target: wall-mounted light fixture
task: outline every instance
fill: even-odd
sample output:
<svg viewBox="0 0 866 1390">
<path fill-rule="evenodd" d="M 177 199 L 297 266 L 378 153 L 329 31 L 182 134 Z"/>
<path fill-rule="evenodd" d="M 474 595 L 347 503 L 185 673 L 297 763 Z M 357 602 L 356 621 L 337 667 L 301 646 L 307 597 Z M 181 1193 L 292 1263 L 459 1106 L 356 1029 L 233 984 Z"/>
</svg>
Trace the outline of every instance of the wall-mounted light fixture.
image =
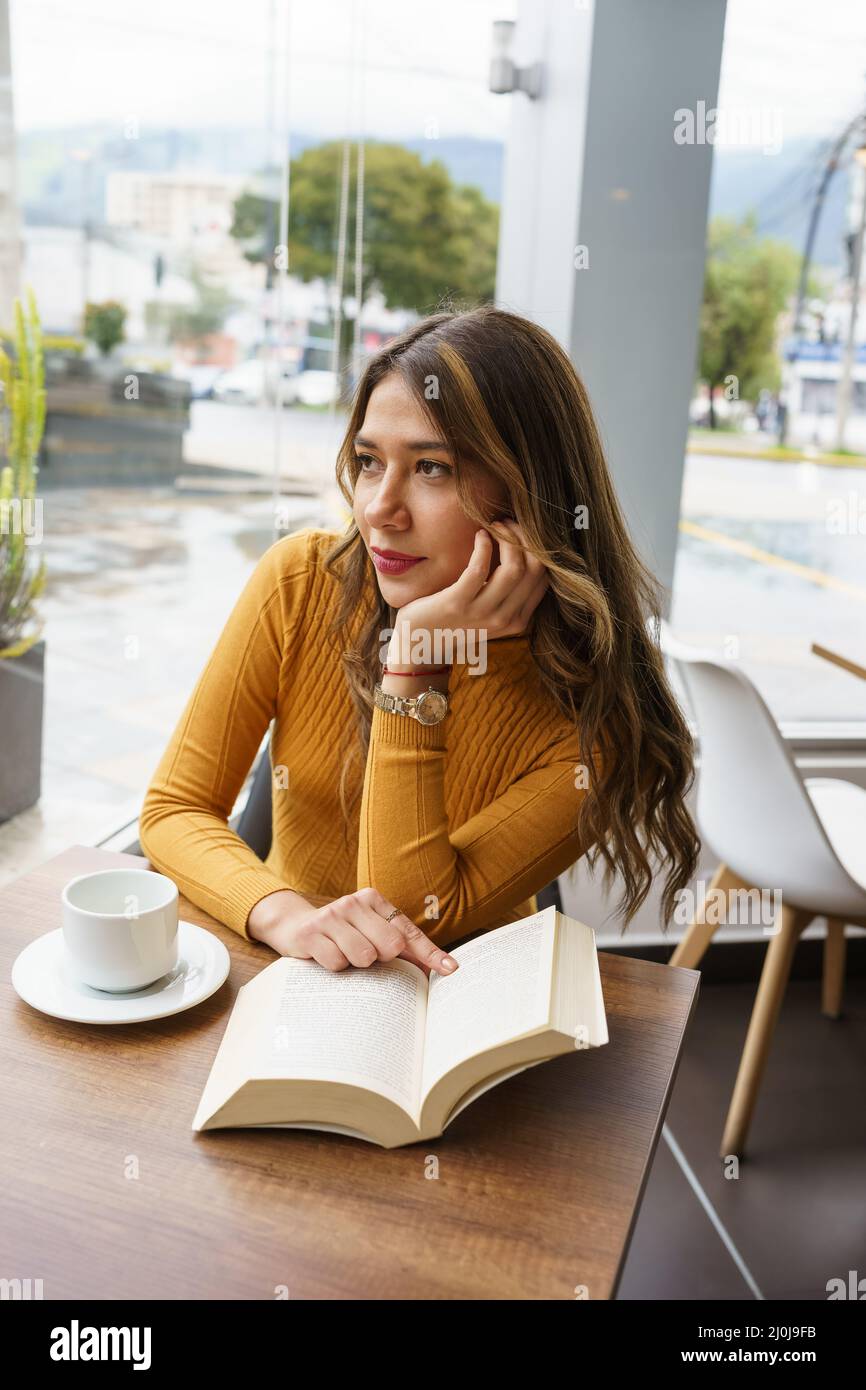
<svg viewBox="0 0 866 1390">
<path fill-rule="evenodd" d="M 515 26 L 515 21 L 494 21 L 489 90 L 498 94 L 522 91 L 531 99 L 537 98 L 541 92 L 542 64 L 537 62 L 525 67 L 517 67 L 510 55 L 512 49 Z"/>
</svg>

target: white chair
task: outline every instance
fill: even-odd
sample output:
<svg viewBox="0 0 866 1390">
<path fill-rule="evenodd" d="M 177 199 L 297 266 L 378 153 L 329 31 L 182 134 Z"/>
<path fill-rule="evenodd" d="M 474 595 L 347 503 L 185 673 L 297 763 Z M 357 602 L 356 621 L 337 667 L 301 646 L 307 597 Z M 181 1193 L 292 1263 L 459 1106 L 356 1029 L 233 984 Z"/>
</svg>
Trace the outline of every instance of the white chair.
<svg viewBox="0 0 866 1390">
<path fill-rule="evenodd" d="M 765 702 L 743 671 L 710 652 L 679 643 L 663 620 L 658 638 L 663 652 L 675 666 L 690 701 L 698 731 L 700 758 L 696 817 L 702 834 L 721 862 L 711 884 L 730 904 L 730 893 L 757 889 L 780 893 L 782 908 L 770 939 L 722 1139 L 720 1156 L 742 1153 L 798 939 L 815 916 L 826 916 L 828 928 L 823 957 L 822 1012 L 835 1019 L 840 1015 L 845 966 L 845 923 L 866 924 L 866 791 L 848 781 L 826 778 L 802 778 Z M 696 969 L 719 923 L 706 921 L 706 909 L 699 911 L 668 963 Z"/>
</svg>

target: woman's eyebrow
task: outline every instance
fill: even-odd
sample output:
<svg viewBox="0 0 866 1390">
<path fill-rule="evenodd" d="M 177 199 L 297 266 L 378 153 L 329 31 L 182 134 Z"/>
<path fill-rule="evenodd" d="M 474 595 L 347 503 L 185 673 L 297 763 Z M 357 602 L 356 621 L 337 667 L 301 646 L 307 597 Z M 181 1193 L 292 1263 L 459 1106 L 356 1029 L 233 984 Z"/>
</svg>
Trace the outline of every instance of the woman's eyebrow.
<svg viewBox="0 0 866 1390">
<path fill-rule="evenodd" d="M 415 441 L 406 441 L 402 447 L 411 450 L 433 449 L 451 452 L 449 446 L 441 440 L 417 440 Z M 354 437 L 353 443 L 358 446 L 377 449 L 377 444 L 371 439 L 359 434 Z"/>
</svg>

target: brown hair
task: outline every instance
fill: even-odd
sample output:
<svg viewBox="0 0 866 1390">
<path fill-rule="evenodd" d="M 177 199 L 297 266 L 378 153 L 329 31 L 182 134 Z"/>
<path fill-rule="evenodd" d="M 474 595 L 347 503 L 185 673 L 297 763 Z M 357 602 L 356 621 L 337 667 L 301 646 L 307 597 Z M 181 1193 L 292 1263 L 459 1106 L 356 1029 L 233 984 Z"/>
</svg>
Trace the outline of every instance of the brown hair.
<svg viewBox="0 0 866 1390">
<path fill-rule="evenodd" d="M 337 483 L 350 508 L 359 469 L 352 440 L 362 426 L 371 392 L 389 373 L 396 372 L 456 455 L 456 488 L 462 509 L 482 527 L 496 519 L 480 512 L 475 483 L 491 475 L 504 483 L 528 548 L 548 567 L 549 587 L 528 624 L 530 649 L 545 686 L 568 721 L 577 728 L 584 766 L 596 768 L 586 750 L 609 749 L 580 804 L 577 824 L 591 870 L 603 856 L 605 889 L 618 871 L 625 887 L 618 911 L 625 913 L 625 929 L 647 896 L 654 876 L 651 856 L 669 871 L 662 902 L 665 926 L 697 866 L 700 841 L 683 799 L 694 778 L 692 737 L 666 676 L 661 652 L 647 624 L 657 631 L 662 590 L 633 547 L 611 480 L 588 396 L 567 354 L 551 334 L 525 318 L 485 304 L 465 312 L 436 312 L 385 345 L 365 366 L 356 388 L 348 424 L 337 458 Z M 371 726 L 373 687 L 379 678 L 382 635 L 396 617 L 382 597 L 362 538 L 354 520 L 325 558 L 325 569 L 340 579 L 341 593 L 331 633 L 342 635 L 344 669 L 358 718 L 344 757 L 339 792 L 344 819 L 360 794 Z M 578 508 L 586 508 L 589 526 L 578 527 Z M 350 763 L 355 770 L 354 796 L 349 797 Z"/>
</svg>

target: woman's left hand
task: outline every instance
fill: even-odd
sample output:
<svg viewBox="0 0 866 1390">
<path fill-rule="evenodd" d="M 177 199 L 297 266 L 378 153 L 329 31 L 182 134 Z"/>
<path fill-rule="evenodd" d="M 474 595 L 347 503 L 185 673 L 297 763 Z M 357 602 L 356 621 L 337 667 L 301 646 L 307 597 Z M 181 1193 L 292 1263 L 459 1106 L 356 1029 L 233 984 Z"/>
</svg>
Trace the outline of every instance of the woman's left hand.
<svg viewBox="0 0 866 1390">
<path fill-rule="evenodd" d="M 407 637 L 410 649 L 425 631 L 430 634 L 431 650 L 436 630 L 485 632 L 488 639 L 522 634 L 549 585 L 547 570 L 543 563 L 524 549 L 522 534 L 517 522 L 503 521 L 490 525 L 501 529 L 496 536 L 500 551 L 500 563 L 490 576 L 493 542 L 487 529 L 478 531 L 468 564 L 458 579 L 447 588 L 411 601 L 397 611 L 391 648 L 398 654 L 392 659 L 399 661 L 400 630 L 408 628 Z"/>
</svg>

